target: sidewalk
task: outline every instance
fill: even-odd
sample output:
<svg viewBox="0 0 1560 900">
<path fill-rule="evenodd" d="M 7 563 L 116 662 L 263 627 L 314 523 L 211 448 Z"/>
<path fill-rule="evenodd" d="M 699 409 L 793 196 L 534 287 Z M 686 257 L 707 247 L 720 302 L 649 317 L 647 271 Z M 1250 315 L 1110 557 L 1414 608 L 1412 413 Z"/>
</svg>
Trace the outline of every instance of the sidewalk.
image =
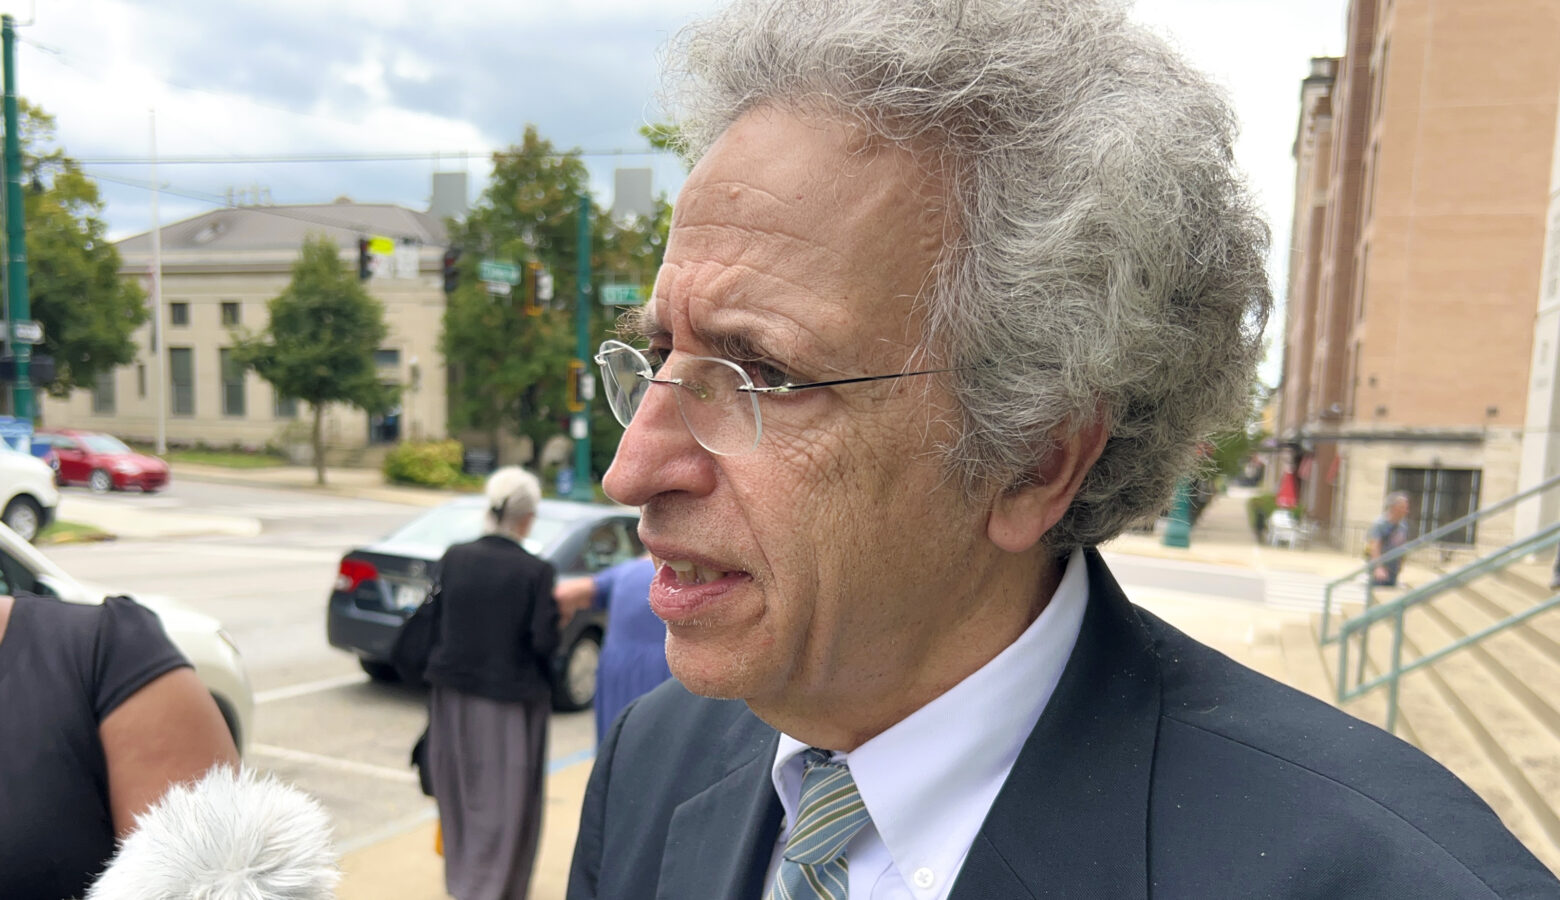
<svg viewBox="0 0 1560 900">
<path fill-rule="evenodd" d="M 407 486 L 386 484 L 379 469 L 349 468 L 327 468 L 325 486 L 317 485 L 314 467 L 292 465 L 250 469 L 241 469 L 182 462 L 172 466 L 172 476 L 177 479 L 267 487 L 295 489 L 412 505 L 437 506 L 456 496 L 456 492 Z"/>
</svg>

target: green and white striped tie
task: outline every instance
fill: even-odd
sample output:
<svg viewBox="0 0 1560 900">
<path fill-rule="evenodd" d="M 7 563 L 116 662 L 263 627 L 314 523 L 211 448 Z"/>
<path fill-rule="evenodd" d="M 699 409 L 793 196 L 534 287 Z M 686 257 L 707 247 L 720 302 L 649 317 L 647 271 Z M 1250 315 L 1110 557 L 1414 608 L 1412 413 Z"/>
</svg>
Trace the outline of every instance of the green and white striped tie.
<svg viewBox="0 0 1560 900">
<path fill-rule="evenodd" d="M 785 849 L 776 876 L 765 900 L 844 900 L 848 895 L 848 862 L 844 848 L 870 818 L 847 766 L 830 762 L 828 752 L 813 748 L 804 752 L 804 771 L 797 821 Z"/>
</svg>

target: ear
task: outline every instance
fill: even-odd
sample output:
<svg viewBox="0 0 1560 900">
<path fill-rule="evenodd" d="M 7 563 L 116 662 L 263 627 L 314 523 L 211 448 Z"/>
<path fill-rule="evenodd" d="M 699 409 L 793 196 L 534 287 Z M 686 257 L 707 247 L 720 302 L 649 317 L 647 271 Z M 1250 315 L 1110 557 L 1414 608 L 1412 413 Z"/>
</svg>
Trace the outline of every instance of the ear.
<svg viewBox="0 0 1560 900">
<path fill-rule="evenodd" d="M 987 534 L 991 541 L 1005 551 L 1017 553 L 1029 550 L 1062 518 L 1077 492 L 1084 477 L 1101 454 L 1109 432 L 1104 416 L 1100 415 L 1093 421 L 1056 445 L 1038 465 L 1033 478 L 1026 483 L 1002 492 L 995 500 L 987 521 Z"/>
</svg>

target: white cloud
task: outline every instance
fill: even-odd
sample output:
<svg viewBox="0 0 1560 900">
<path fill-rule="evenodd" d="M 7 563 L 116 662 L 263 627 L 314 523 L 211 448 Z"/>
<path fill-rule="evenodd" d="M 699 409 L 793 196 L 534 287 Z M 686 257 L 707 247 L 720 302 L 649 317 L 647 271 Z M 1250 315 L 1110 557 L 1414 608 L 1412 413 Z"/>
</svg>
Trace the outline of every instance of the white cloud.
<svg viewBox="0 0 1560 900">
<path fill-rule="evenodd" d="M 561 147 L 644 150 L 636 128 L 659 115 L 654 96 L 658 50 L 685 21 L 717 6 L 720 0 L 574 0 L 558 3 L 487 0 L 434 4 L 419 0 L 273 0 L 269 3 L 218 4 L 205 0 L 42 0 L 17 57 L 21 92 L 57 116 L 62 145 L 76 157 L 144 156 L 148 149 L 147 109 L 156 107 L 161 156 L 466 151 L 479 158 L 443 164 L 485 178 L 487 152 L 517 138 L 528 121 Z M 1171 37 L 1197 65 L 1226 86 L 1244 125 L 1237 153 L 1275 228 L 1275 286 L 1280 282 L 1288 239 L 1299 84 L 1312 57 L 1341 51 L 1347 0 L 1140 0 L 1135 16 Z M 345 194 L 364 200 L 422 205 L 435 162 L 270 165 L 164 166 L 159 175 L 177 190 L 219 196 L 230 186 L 265 185 L 276 202 L 314 202 Z M 111 228 L 117 234 L 143 229 L 148 221 L 146 190 L 104 182 Z M 594 186 L 606 201 L 614 165 L 646 165 L 645 156 L 590 158 Z M 675 191 L 683 175 L 675 159 L 653 158 L 660 190 Z M 163 200 L 165 218 L 211 207 L 172 196 Z M 145 167 L 96 167 L 93 172 L 120 179 L 146 179 Z"/>
</svg>

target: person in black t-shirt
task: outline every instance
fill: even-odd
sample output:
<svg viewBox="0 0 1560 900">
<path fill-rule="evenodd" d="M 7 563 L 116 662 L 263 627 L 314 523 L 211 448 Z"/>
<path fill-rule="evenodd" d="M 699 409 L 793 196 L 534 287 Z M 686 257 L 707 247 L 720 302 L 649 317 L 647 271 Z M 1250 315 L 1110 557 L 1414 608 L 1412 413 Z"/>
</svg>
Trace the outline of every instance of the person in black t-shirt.
<svg viewBox="0 0 1560 900">
<path fill-rule="evenodd" d="M 0 896 L 12 900 L 55 900 L 82 895 L 115 851 L 116 841 L 132 831 L 137 817 L 175 783 L 194 780 L 217 764 L 237 766 L 239 756 L 219 710 L 187 661 L 170 642 L 155 614 L 127 597 L 109 597 L 101 605 L 84 605 L 45 596 L 0 596 L 0 737 Z"/>
</svg>

